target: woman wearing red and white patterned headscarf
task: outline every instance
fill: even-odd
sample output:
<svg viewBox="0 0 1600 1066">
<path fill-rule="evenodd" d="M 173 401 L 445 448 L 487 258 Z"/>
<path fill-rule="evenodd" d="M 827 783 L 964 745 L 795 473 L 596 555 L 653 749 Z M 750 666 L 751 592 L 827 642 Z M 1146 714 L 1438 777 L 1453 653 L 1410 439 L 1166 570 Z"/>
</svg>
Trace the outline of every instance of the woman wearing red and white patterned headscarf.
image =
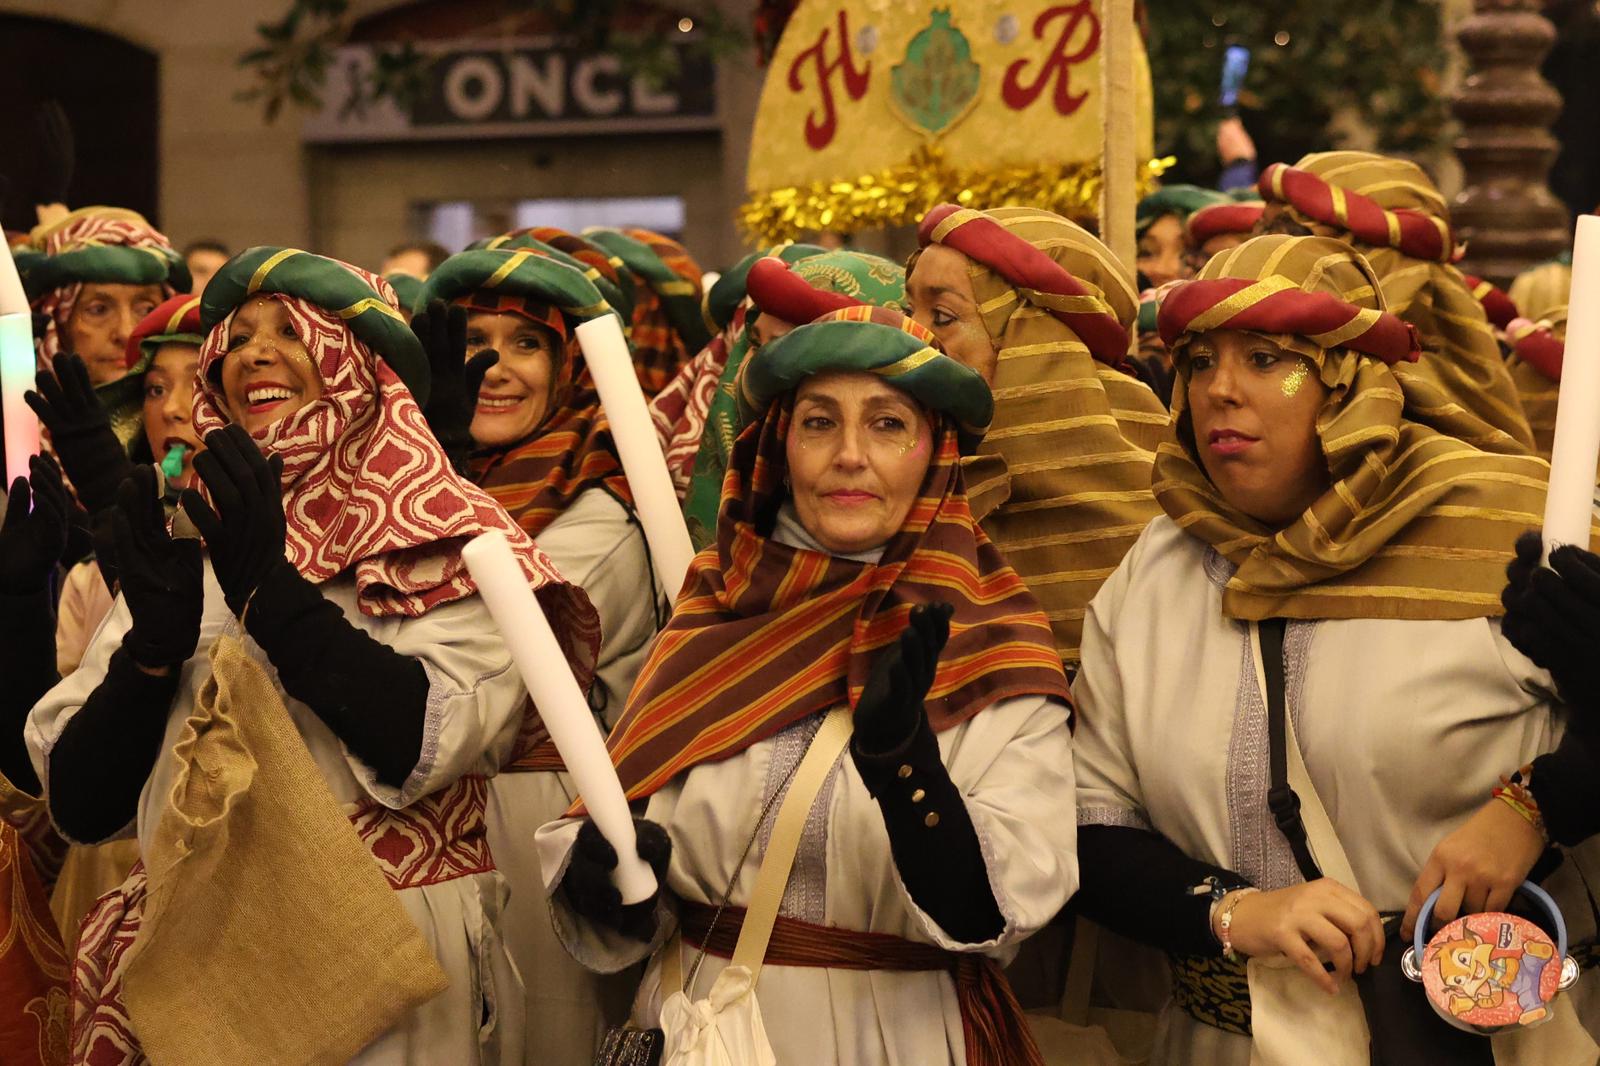
<svg viewBox="0 0 1600 1066">
<path fill-rule="evenodd" d="M 496 922 L 504 887 L 483 836 L 485 777 L 499 770 L 517 739 L 529 703 L 505 645 L 478 597 L 459 550 L 473 535 L 497 529 L 507 536 L 582 681 L 591 672 L 599 633 L 592 608 L 486 494 L 456 475 L 423 420 L 417 397 L 427 393 L 427 364 L 385 281 L 340 263 L 291 249 L 256 248 L 235 257 L 208 285 L 194 419 L 208 444 L 195 469 L 205 488 L 185 492 L 181 505 L 206 545 L 167 536 L 148 466 L 122 486 L 116 524 L 123 593 L 78 670 L 43 699 L 30 718 L 27 740 L 58 825 L 69 838 L 93 843 L 134 824 L 146 853 L 182 762 L 170 754 L 211 675 L 210 646 L 242 627 L 250 654 L 270 665 L 300 739 L 449 978 L 449 986 L 376 1037 L 355 1062 L 521 1062 L 521 981 L 499 941 Z M 116 893 L 118 906 L 96 908 L 81 934 L 79 967 L 100 980 L 78 983 L 74 1030 L 75 1062 L 112 1044 L 131 1048 L 118 1062 L 144 1061 L 122 1005 L 120 954 L 143 916 L 145 876 L 138 870 Z"/>
</svg>

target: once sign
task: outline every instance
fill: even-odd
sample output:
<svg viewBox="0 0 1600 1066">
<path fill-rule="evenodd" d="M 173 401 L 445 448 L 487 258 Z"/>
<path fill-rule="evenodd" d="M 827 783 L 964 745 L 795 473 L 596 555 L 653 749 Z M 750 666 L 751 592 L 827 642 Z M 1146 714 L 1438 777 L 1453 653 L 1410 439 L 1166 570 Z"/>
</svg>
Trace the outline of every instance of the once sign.
<svg viewBox="0 0 1600 1066">
<path fill-rule="evenodd" d="M 495 137 L 526 135 L 656 131 L 716 128 L 715 71 L 708 57 L 678 43 L 679 73 L 659 85 L 625 72 L 618 56 L 583 52 L 550 39 L 486 44 L 448 42 L 431 53 L 422 96 L 408 113 L 390 100 L 359 109 L 350 106 L 356 87 L 374 64 L 372 45 L 341 48 L 321 112 L 307 119 L 303 132 L 307 140 L 322 142 Z"/>
</svg>

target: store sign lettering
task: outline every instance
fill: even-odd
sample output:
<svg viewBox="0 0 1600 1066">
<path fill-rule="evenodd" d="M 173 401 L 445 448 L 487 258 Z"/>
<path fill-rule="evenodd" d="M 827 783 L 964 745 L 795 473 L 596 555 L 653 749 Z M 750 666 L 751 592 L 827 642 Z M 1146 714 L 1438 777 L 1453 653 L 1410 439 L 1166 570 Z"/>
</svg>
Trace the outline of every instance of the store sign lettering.
<svg viewBox="0 0 1600 1066">
<path fill-rule="evenodd" d="M 584 52 L 555 43 L 521 42 L 503 46 L 464 47 L 453 43 L 432 54 L 420 96 L 408 112 L 389 101 L 361 110 L 346 106 L 352 93 L 340 91 L 341 84 L 353 84 L 373 62 L 368 46 L 342 48 L 323 112 L 307 121 L 306 139 L 326 142 L 399 139 L 483 137 L 546 133 L 716 129 L 715 72 L 707 55 L 679 45 L 679 72 L 660 83 L 629 73 L 615 54 Z"/>
</svg>

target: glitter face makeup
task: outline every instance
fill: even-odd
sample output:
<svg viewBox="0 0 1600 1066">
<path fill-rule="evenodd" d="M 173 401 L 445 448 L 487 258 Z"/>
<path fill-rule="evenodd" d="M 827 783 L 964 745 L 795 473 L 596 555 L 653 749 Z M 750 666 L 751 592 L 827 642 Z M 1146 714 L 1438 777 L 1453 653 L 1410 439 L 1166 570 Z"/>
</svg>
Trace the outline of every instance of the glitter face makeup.
<svg viewBox="0 0 1600 1066">
<path fill-rule="evenodd" d="M 1283 395 L 1288 398 L 1292 398 L 1297 395 L 1309 377 L 1309 368 L 1307 362 L 1302 359 L 1281 382 L 1280 389 Z"/>
<path fill-rule="evenodd" d="M 864 371 L 827 371 L 805 379 L 797 388 L 787 438 L 787 468 L 791 478 L 791 497 L 802 526 L 829 551 L 858 552 L 886 543 L 905 521 L 930 460 L 934 426 L 925 412 L 906 394 Z"/>
</svg>

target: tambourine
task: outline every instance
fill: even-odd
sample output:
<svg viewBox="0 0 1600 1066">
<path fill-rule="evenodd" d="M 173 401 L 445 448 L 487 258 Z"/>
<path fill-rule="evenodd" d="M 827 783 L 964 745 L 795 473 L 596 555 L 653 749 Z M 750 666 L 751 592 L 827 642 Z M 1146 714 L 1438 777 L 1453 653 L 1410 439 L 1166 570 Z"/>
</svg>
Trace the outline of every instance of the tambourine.
<svg viewBox="0 0 1600 1066">
<path fill-rule="evenodd" d="M 1404 952 L 1401 965 L 1407 977 L 1422 984 L 1433 1009 L 1445 1022 L 1461 1030 L 1482 1035 L 1542 1024 L 1552 1016 L 1556 994 L 1571 987 L 1580 976 L 1577 961 L 1567 955 L 1567 930 L 1562 914 L 1550 895 L 1532 882 L 1524 882 L 1517 892 L 1540 906 L 1558 933 L 1554 944 L 1543 928 L 1528 920 L 1509 913 L 1491 912 L 1464 915 L 1444 925 L 1424 944 L 1424 938 L 1441 891 L 1437 888 L 1424 903 L 1415 928 L 1413 945 Z"/>
</svg>

